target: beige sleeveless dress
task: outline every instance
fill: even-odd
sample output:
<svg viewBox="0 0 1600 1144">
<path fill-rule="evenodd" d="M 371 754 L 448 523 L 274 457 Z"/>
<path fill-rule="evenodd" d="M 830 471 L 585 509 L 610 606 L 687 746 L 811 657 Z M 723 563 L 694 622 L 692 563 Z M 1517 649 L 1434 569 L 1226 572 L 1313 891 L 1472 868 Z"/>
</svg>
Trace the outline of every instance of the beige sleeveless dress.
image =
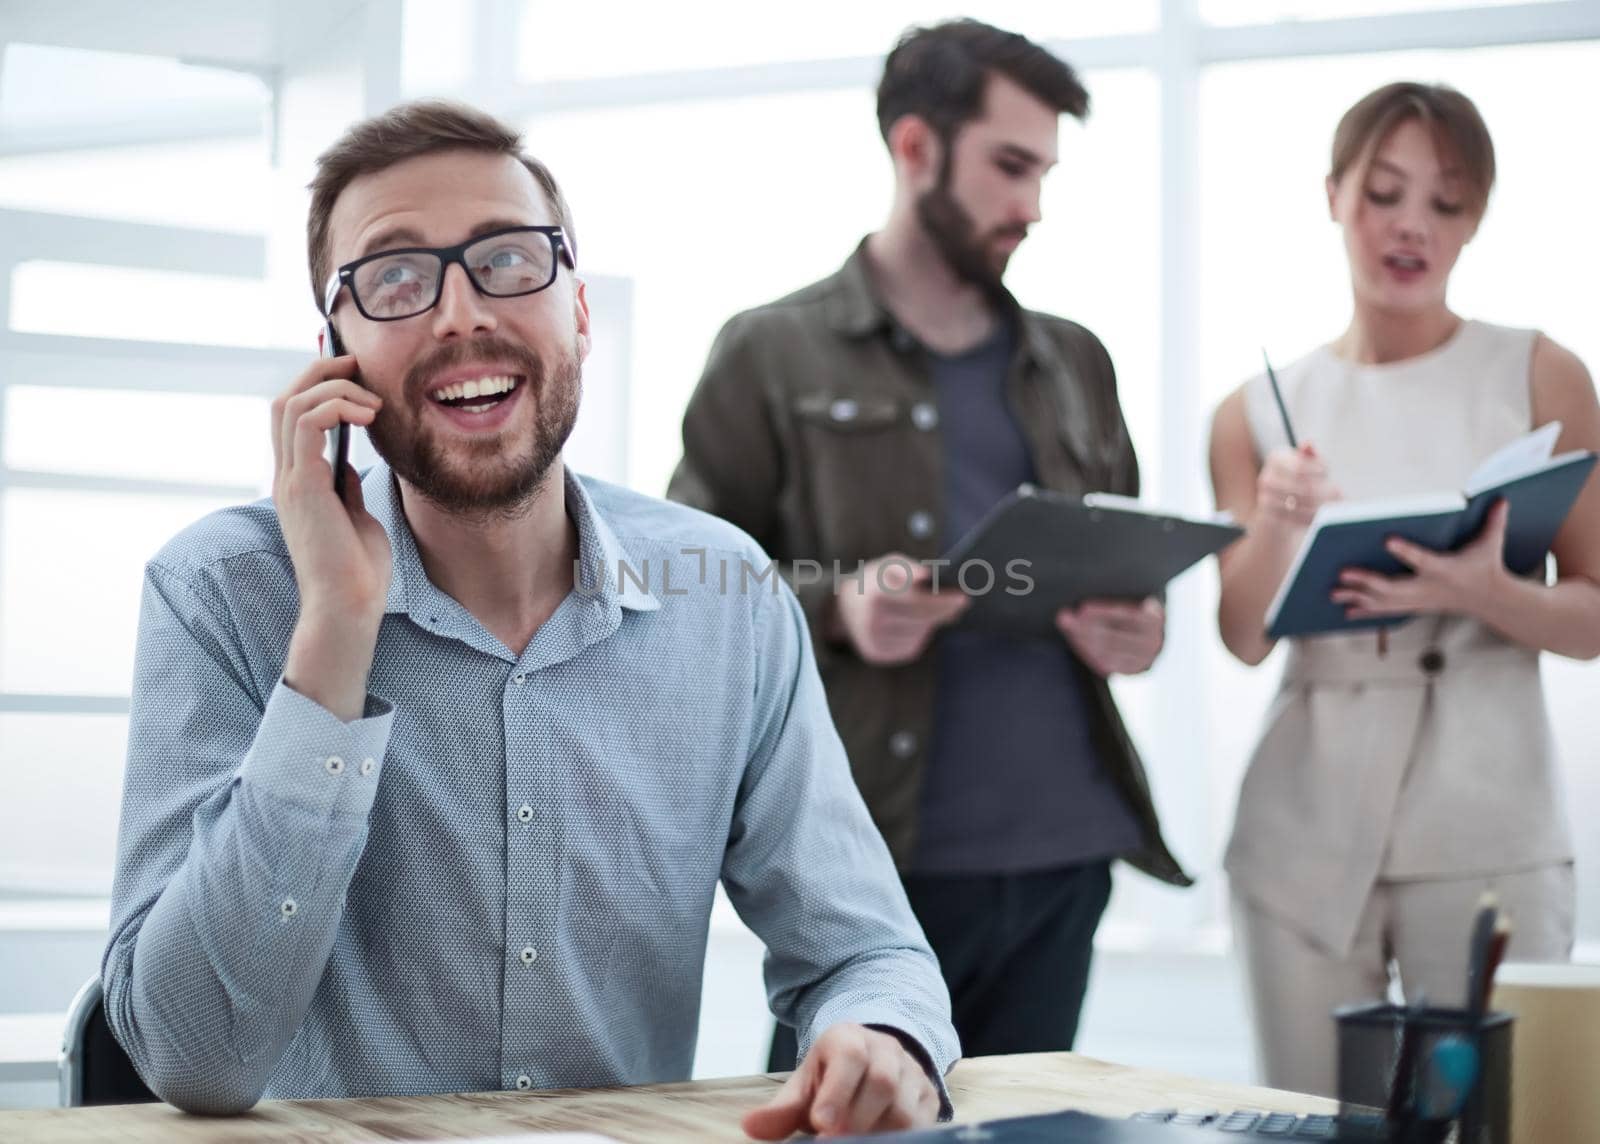
<svg viewBox="0 0 1600 1144">
<path fill-rule="evenodd" d="M 1423 615 L 1391 631 L 1385 656 L 1374 632 L 1294 639 L 1282 681 L 1244 779 L 1226 865 L 1235 891 L 1335 956 L 1348 955 L 1366 899 L 1378 880 L 1451 879 L 1532 869 L 1572 860 L 1536 651 L 1512 644 L 1472 619 Z M 1531 428 L 1530 361 L 1537 332 L 1468 321 L 1440 348 L 1404 362 L 1367 366 L 1345 362 L 1324 346 L 1278 372 L 1296 437 L 1314 443 L 1347 500 L 1458 490 L 1481 459 Z M 1258 457 L 1288 442 L 1265 376 L 1246 384 L 1246 410 Z"/>
</svg>

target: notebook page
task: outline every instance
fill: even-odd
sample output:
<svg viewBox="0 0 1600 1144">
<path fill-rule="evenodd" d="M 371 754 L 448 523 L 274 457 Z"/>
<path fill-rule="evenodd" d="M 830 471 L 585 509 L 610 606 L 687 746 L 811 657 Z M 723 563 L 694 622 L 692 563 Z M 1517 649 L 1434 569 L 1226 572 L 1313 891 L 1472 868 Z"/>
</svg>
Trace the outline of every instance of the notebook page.
<svg viewBox="0 0 1600 1144">
<path fill-rule="evenodd" d="M 1464 490 L 1468 500 L 1483 491 L 1536 470 L 1549 460 L 1562 427 L 1560 421 L 1553 421 L 1509 443 L 1486 458 L 1468 478 Z"/>
</svg>

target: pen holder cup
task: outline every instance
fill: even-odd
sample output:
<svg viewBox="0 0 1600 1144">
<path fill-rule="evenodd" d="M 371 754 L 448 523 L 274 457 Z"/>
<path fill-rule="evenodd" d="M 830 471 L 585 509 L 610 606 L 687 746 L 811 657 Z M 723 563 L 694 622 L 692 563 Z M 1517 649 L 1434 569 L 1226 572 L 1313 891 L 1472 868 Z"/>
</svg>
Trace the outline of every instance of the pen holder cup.
<svg viewBox="0 0 1600 1144">
<path fill-rule="evenodd" d="M 1338 1095 L 1343 1115 L 1357 1118 L 1390 1108 L 1393 1085 L 1400 1084 L 1399 1115 L 1388 1118 L 1384 1138 L 1395 1144 L 1442 1144 L 1449 1139 L 1465 1144 L 1510 1144 L 1512 1015 L 1501 1012 L 1487 1012 L 1474 1032 L 1468 1014 L 1462 1009 L 1430 1008 L 1415 1010 L 1383 1002 L 1342 1008 L 1334 1012 L 1338 1036 Z M 1449 1102 L 1441 1093 L 1428 1091 L 1433 1050 L 1450 1034 L 1476 1043 L 1477 1076 L 1457 1117 L 1428 1119 L 1427 1108 Z M 1408 1024 L 1412 1041 L 1410 1077 L 1395 1077 Z M 1451 1136 L 1450 1128 L 1459 1125 L 1459 1134 Z"/>
</svg>

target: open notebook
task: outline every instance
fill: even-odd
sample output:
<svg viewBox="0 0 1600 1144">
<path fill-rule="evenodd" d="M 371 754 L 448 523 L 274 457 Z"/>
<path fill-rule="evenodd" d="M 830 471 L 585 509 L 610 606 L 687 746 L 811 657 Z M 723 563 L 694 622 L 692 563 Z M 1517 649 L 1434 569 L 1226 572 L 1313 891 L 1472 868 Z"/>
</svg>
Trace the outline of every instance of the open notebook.
<svg viewBox="0 0 1600 1144">
<path fill-rule="evenodd" d="M 1393 576 L 1408 570 L 1385 549 L 1386 539 L 1397 536 L 1436 551 L 1455 551 L 1478 535 L 1493 504 L 1502 497 L 1511 502 L 1504 560 L 1511 571 L 1522 576 L 1540 569 L 1553 541 L 1596 461 L 1596 453 L 1582 450 L 1551 456 L 1562 425 L 1553 421 L 1515 440 L 1489 456 L 1469 477 L 1463 491 L 1325 504 L 1316 513 L 1297 554 L 1267 613 L 1267 635 L 1273 639 L 1395 625 L 1410 616 L 1352 621 L 1345 618 L 1345 608 L 1329 599 L 1343 568 L 1358 567 Z"/>
</svg>

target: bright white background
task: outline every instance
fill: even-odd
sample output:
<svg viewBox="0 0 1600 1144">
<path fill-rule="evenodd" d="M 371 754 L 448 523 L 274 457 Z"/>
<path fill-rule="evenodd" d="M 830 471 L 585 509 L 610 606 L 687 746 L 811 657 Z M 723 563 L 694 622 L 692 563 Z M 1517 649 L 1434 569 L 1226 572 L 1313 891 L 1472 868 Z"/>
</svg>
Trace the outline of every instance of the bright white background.
<svg viewBox="0 0 1600 1144">
<path fill-rule="evenodd" d="M 0 1014 L 60 1010 L 97 959 L 112 860 L 140 566 L 169 534 L 213 506 L 259 494 L 267 482 L 266 402 L 311 352 L 315 327 L 303 262 L 304 185 L 313 153 L 354 117 L 411 94 L 465 95 L 517 123 L 565 185 L 605 323 L 574 458 L 578 466 L 659 494 L 678 455 L 677 423 L 715 331 L 729 315 L 831 272 L 887 209 L 890 175 L 871 109 L 878 62 L 904 25 L 960 12 L 941 2 L 691 3 L 434 0 L 145 6 L 184 17 L 117 30 L 118 6 L 92 0 L 49 6 L 0 6 L 0 396 L 0 991 Z M 982 15 L 1050 43 L 1082 68 L 1095 103 L 1088 125 L 1062 122 L 1062 164 L 1047 185 L 1043 221 L 1015 259 L 1011 285 L 1026 304 L 1084 321 L 1110 346 L 1150 497 L 1183 509 L 1209 505 L 1203 462 L 1208 410 L 1257 366 L 1263 345 L 1284 362 L 1338 333 L 1349 312 L 1343 260 L 1321 187 L 1337 115 L 1370 88 L 1397 77 L 1450 81 L 1477 100 L 1496 139 L 1502 178 L 1479 238 L 1462 257 L 1451 300 L 1466 315 L 1543 329 L 1597 366 L 1600 155 L 1585 117 L 1600 101 L 1600 5 L 1589 0 L 1463 7 L 1438 0 L 1139 0 L 1130 4 L 990 0 Z M 1113 1058 L 1242 1079 L 1250 1069 L 1228 949 L 1220 860 L 1241 768 L 1277 670 L 1232 664 L 1213 635 L 1214 572 L 1204 567 L 1175 591 L 1168 655 L 1149 677 L 1119 687 L 1175 846 L 1202 882 L 1185 894 L 1120 874 L 1080 1047 Z M 1546 661 L 1580 848 L 1581 938 L 1600 942 L 1600 836 L 1585 827 L 1600 806 L 1598 667 Z M 697 1072 L 708 1075 L 756 1069 L 765 1037 L 755 941 L 719 914 Z M 0 1070 L 0 1103 L 48 1099 L 44 1087 L 7 1089 Z"/>
</svg>

